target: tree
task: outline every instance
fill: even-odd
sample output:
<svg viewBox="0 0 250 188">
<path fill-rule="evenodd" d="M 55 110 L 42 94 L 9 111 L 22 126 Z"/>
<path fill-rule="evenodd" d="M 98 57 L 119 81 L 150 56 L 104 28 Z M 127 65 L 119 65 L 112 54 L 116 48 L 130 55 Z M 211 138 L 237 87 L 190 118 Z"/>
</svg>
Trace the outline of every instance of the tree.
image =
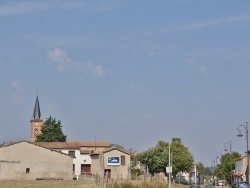
<svg viewBox="0 0 250 188">
<path fill-rule="evenodd" d="M 152 174 L 162 172 L 166 173 L 166 167 L 169 166 L 169 143 L 162 141 L 158 141 L 158 142 L 154 148 L 150 148 L 147 150 L 137 155 L 137 159 L 144 165 L 148 167 L 150 173 Z M 183 145 L 180 138 L 172 138 L 172 143 L 170 143 L 171 154 L 172 162 L 172 172 L 173 176 L 177 176 L 175 175 L 180 171 L 184 172 L 189 171 L 192 167 L 194 162 L 194 158 L 188 150 L 188 148 Z"/>
<path fill-rule="evenodd" d="M 60 120 L 56 121 L 56 119 L 50 116 L 43 124 L 42 128 L 41 129 L 41 134 L 37 135 L 35 141 L 38 142 L 66 142 L 66 139 L 67 135 L 64 135 L 63 131 L 62 133 L 62 127 L 61 122 Z"/>
<path fill-rule="evenodd" d="M 226 179 L 226 181 L 230 183 L 229 184 L 233 183 L 231 181 L 232 170 L 235 169 L 235 159 L 240 157 L 241 155 L 239 153 L 235 152 L 231 153 L 227 153 L 221 157 L 221 164 L 218 164 L 216 170 L 215 169 L 215 174 L 217 175 L 219 179 Z"/>
<path fill-rule="evenodd" d="M 204 163 L 198 162 L 200 163 L 196 164 L 196 168 L 198 172 L 200 172 L 204 175 L 206 175 L 206 169 L 204 165 L 202 164 Z"/>
</svg>

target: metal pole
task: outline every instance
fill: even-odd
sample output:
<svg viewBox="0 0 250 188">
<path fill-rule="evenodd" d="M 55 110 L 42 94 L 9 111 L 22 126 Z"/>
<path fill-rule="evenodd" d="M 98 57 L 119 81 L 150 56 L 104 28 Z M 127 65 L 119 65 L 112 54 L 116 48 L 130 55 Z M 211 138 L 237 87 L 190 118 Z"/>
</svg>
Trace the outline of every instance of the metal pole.
<svg viewBox="0 0 250 188">
<path fill-rule="evenodd" d="M 170 158 L 170 141 L 169 144 L 169 177 L 168 188 L 171 188 L 171 179 L 170 166 L 171 165 Z"/>
<path fill-rule="evenodd" d="M 248 169 L 247 176 L 247 180 L 249 183 L 249 162 L 248 149 L 248 122 L 246 122 L 246 132 L 247 146 L 247 154 L 246 152 L 247 158 L 247 165 L 248 163 L 247 167 Z"/>
<path fill-rule="evenodd" d="M 232 170 L 232 162 L 231 164 L 231 170 L 230 174 L 231 178 L 231 186 L 233 182 L 233 178 L 232 175 L 233 177 Z M 230 139 L 230 154 L 232 155 L 232 144 Z M 233 156 L 231 156 L 231 157 L 232 157 Z"/>
<path fill-rule="evenodd" d="M 249 167 L 249 163 L 248 148 L 248 122 L 246 122 L 246 125 L 238 125 L 237 129 L 239 132 L 238 136 L 240 137 L 243 136 L 241 132 L 243 130 L 239 130 L 239 127 L 244 127 L 245 129 L 246 138 L 247 142 L 247 149 L 246 153 L 247 159 L 247 175 L 246 179 L 249 183 L 249 169 L 250 171 Z"/>
</svg>

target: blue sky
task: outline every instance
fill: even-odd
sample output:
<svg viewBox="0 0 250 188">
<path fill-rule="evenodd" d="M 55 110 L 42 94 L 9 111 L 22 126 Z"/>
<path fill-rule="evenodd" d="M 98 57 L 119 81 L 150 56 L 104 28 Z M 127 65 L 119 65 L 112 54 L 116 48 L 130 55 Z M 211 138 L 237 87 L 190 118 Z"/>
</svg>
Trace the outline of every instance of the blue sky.
<svg viewBox="0 0 250 188">
<path fill-rule="evenodd" d="M 29 140 L 30 120 L 38 92 L 42 116 L 45 121 L 50 115 L 62 121 L 64 132 L 69 140 L 106 140 L 140 152 L 154 146 L 160 140 L 169 141 L 174 137 L 181 138 L 183 143 L 195 157 L 195 162 L 202 162 L 206 166 L 210 166 L 217 153 L 224 150 L 224 143 L 232 141 L 232 149 L 243 155 L 246 149 L 246 138 L 237 138 L 237 125 L 244 124 L 250 120 L 250 20 L 250 2 L 246 0 L 238 1 L 224 0 L 220 1 L 210 0 L 175 1 L 156 0 L 107 0 L 97 1 L 93 0 L 71 1 L 57 0 L 8 1 L 1 0 L 0 6 L 0 141 Z"/>
</svg>

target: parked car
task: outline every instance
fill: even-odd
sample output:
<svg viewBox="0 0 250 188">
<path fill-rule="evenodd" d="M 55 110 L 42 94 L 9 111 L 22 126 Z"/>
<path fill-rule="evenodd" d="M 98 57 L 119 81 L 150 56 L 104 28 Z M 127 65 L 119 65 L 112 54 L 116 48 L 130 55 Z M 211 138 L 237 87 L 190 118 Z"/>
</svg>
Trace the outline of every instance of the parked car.
<svg viewBox="0 0 250 188">
<path fill-rule="evenodd" d="M 225 186 L 225 181 L 224 180 L 220 180 L 217 182 L 217 186 Z"/>
<path fill-rule="evenodd" d="M 246 181 L 243 181 L 239 182 L 233 182 L 232 187 L 233 188 L 249 188 L 250 187 L 248 182 Z"/>
<path fill-rule="evenodd" d="M 188 185 L 188 181 L 183 177 L 176 177 L 175 182 L 181 184 Z"/>
</svg>

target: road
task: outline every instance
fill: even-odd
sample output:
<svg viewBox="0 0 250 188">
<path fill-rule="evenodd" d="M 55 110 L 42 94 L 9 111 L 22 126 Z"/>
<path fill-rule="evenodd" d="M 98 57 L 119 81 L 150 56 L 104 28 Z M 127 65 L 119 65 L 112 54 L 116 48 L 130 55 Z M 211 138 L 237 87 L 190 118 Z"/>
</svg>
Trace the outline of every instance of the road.
<svg viewBox="0 0 250 188">
<path fill-rule="evenodd" d="M 214 186 L 211 184 L 207 184 L 209 185 L 190 185 L 189 188 L 225 188 L 228 186 Z"/>
</svg>

